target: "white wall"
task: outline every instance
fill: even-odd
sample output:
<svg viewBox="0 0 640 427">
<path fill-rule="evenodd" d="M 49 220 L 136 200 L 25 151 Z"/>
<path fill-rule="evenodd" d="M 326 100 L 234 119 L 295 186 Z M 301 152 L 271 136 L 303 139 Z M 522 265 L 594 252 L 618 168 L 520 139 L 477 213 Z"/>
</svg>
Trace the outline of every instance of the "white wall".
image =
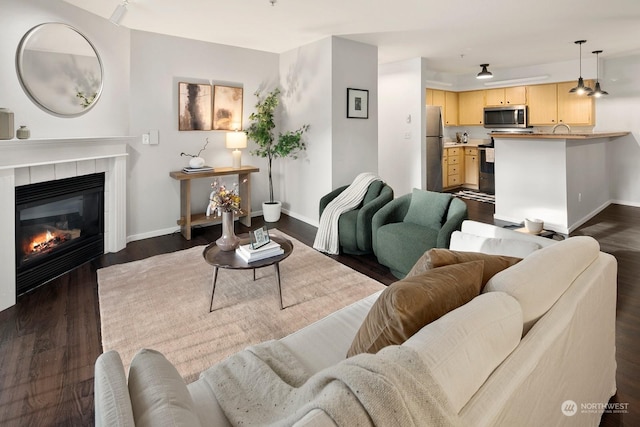
<svg viewBox="0 0 640 427">
<path fill-rule="evenodd" d="M 640 206 L 640 121 L 639 117 L 640 107 L 640 55 L 636 54 L 628 57 L 607 59 L 601 66 L 601 83 L 603 90 L 609 92 L 609 96 L 599 98 L 596 102 L 596 131 L 621 130 L 632 131 L 629 135 L 612 140 L 609 147 L 611 198 L 618 203 L 636 206 Z"/>
<path fill-rule="evenodd" d="M 231 165 L 231 152 L 225 146 L 225 131 L 178 131 L 178 81 L 187 82 L 236 85 L 244 87 L 243 116 L 245 128 L 256 101 L 255 91 L 263 88 L 272 89 L 278 82 L 278 55 L 247 49 L 243 49 L 139 31 L 131 31 L 131 133 L 138 136 L 151 129 L 159 130 L 159 145 L 144 145 L 139 141 L 130 147 L 128 218 L 128 234 L 133 240 L 173 232 L 180 214 L 179 205 L 179 182 L 169 177 L 169 171 L 180 169 L 188 164 L 189 157 L 180 156 L 181 152 L 195 154 L 203 147 L 207 138 L 211 141 L 201 155 L 210 166 L 219 167 Z M 252 175 L 252 210 L 261 211 L 261 202 L 268 197 L 266 161 L 260 158 L 251 156 L 249 152 L 256 146 L 249 141 L 249 148 L 242 150 L 242 164 L 261 167 L 260 173 Z M 192 182 L 193 212 L 203 212 L 206 208 L 212 180 L 203 179 Z M 230 176 L 222 180 L 230 185 L 238 181 L 236 176 Z"/>
<path fill-rule="evenodd" d="M 331 177 L 332 124 L 331 117 L 331 56 L 332 46 L 331 37 L 321 40 L 284 53 L 280 55 L 280 84 L 283 89 L 283 105 L 281 129 L 287 131 L 296 129 L 305 124 L 310 124 L 310 131 L 303 136 L 307 144 L 307 150 L 300 155 L 298 159 L 279 159 L 274 162 L 274 198 L 283 201 L 283 210 L 296 218 L 314 224 L 318 222 L 318 202 L 320 197 L 330 191 L 332 186 Z"/>
<path fill-rule="evenodd" d="M 378 144 L 379 156 L 379 175 L 393 188 L 395 197 L 411 192 L 413 188 L 423 188 L 425 184 L 423 171 L 424 111 L 424 91 L 422 83 L 422 61 L 419 57 L 410 60 L 380 65 L 379 70 L 379 123 L 378 128 L 379 140 Z"/>
<path fill-rule="evenodd" d="M 278 160 L 274 167 L 275 180 L 279 183 L 277 190 L 283 202 L 283 208 L 291 215 L 314 225 L 318 223 L 318 205 L 321 197 L 336 187 L 351 183 L 359 172 L 378 172 L 377 124 L 378 120 L 377 48 L 372 46 L 335 37 L 331 37 L 298 48 L 280 55 L 281 85 L 285 92 L 281 125 L 283 130 L 295 129 L 306 123 L 312 125 L 305 137 L 308 144 L 307 151 L 296 160 L 290 159 Z M 346 93 L 348 87 L 369 90 L 369 119 L 346 119 Z"/>
<path fill-rule="evenodd" d="M 1 8 L 2 24 L 0 28 L 0 107 L 8 108 L 14 112 L 16 129 L 21 125 L 27 125 L 31 131 L 31 138 L 42 138 L 88 136 L 116 136 L 127 135 L 129 130 L 129 30 L 115 26 L 108 21 L 58 0 L 2 0 Z M 74 27 L 86 36 L 96 48 L 102 61 L 104 70 L 104 85 L 102 94 L 96 105 L 84 115 L 70 118 L 61 118 L 44 111 L 33 103 L 20 86 L 15 67 L 15 57 L 17 48 L 22 36 L 33 27 L 46 22 L 59 22 L 68 24 Z"/>
<path fill-rule="evenodd" d="M 332 148 L 332 188 L 350 184 L 357 175 L 362 172 L 378 173 L 378 80 L 377 47 L 344 39 L 337 37 L 332 37 Z M 347 88 L 364 89 L 369 91 L 369 101 L 368 119 L 347 118 Z"/>
</svg>

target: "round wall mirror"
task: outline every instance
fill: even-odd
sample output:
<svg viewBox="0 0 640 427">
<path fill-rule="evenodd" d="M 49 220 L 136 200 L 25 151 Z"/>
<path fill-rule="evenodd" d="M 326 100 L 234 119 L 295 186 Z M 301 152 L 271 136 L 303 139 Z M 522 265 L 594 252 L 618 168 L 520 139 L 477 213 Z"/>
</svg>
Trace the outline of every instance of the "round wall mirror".
<svg viewBox="0 0 640 427">
<path fill-rule="evenodd" d="M 69 25 L 60 23 L 46 23 L 37 26 L 28 31 L 19 44 L 16 56 L 17 73 L 23 89 L 36 104 L 45 110 L 56 115 L 68 117 L 84 114 L 94 106 L 101 94 L 103 83 L 103 68 L 97 51 L 85 36 Z"/>
</svg>

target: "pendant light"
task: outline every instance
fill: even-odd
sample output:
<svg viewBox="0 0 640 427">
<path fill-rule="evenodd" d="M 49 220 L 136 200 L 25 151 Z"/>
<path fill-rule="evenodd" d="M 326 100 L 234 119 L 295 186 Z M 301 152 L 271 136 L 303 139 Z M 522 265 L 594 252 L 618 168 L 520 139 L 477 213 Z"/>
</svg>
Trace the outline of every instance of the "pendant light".
<svg viewBox="0 0 640 427">
<path fill-rule="evenodd" d="M 577 86 L 571 89 L 570 89 L 569 93 L 575 93 L 579 95 L 587 94 L 593 91 L 590 87 L 585 86 L 583 79 L 581 75 L 581 47 L 583 43 L 586 43 L 586 40 L 578 40 L 573 43 L 580 45 L 580 55 L 579 59 L 580 73 Z"/>
<path fill-rule="evenodd" d="M 597 76 L 596 80 L 595 89 L 594 91 L 588 94 L 588 96 L 593 96 L 597 98 L 602 97 L 600 96 L 608 95 L 608 92 L 604 91 L 602 91 L 600 86 L 599 79 L 599 54 L 602 53 L 602 50 L 596 50 L 591 53 L 596 54 L 597 62 Z"/>
<path fill-rule="evenodd" d="M 492 73 L 487 70 L 487 67 L 490 65 L 488 64 L 481 64 L 482 69 L 480 73 L 477 74 L 476 78 L 479 79 L 489 79 L 493 77 Z"/>
</svg>

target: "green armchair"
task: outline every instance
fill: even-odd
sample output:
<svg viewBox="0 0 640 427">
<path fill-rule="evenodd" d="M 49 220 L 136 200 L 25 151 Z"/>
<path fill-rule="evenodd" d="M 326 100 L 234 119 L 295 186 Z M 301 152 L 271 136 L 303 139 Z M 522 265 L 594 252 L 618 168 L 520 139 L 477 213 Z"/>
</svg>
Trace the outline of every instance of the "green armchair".
<svg viewBox="0 0 640 427">
<path fill-rule="evenodd" d="M 389 267 L 392 274 L 398 278 L 404 278 L 419 258 L 428 250 L 435 247 L 440 248 L 448 248 L 452 232 L 460 229 L 462 223 L 467 217 L 467 206 L 462 200 L 455 198 L 450 194 L 414 189 L 413 193 L 404 195 L 387 204 L 374 215 L 372 222 L 372 240 L 373 250 L 380 264 Z"/>
<path fill-rule="evenodd" d="M 373 252 L 372 241 L 372 232 L 371 225 L 374 214 L 382 207 L 393 200 L 394 194 L 392 188 L 381 181 L 374 181 L 369 187 L 361 205 L 356 209 L 343 213 L 340 217 L 338 222 L 339 242 L 341 248 L 344 253 L 360 255 Z M 334 190 L 321 198 L 319 205 L 319 216 L 321 217 L 324 210 L 328 204 L 349 186 L 345 185 Z"/>
</svg>

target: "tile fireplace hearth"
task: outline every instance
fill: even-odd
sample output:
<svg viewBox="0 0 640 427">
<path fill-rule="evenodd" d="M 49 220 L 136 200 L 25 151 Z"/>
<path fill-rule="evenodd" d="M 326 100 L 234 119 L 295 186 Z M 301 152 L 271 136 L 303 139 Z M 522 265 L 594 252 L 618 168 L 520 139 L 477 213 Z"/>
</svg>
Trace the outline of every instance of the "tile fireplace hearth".
<svg viewBox="0 0 640 427">
<path fill-rule="evenodd" d="M 71 261 L 54 260 L 51 264 L 60 264 L 70 270 L 78 243 L 86 240 L 91 252 L 88 257 L 121 250 L 126 246 L 126 170 L 127 149 L 132 137 L 99 137 L 91 138 L 40 139 L 21 141 L 3 141 L 0 145 L 0 203 L 0 232 L 9 238 L 0 240 L 0 311 L 16 304 L 17 295 L 23 292 L 22 282 L 16 277 L 40 262 L 40 255 L 29 253 L 16 243 L 15 234 L 22 227 L 34 231 L 42 230 L 44 234 L 36 232 L 32 243 L 43 253 L 72 253 Z M 55 197 L 45 203 L 44 213 L 36 213 L 20 201 L 21 189 L 47 182 L 61 183 L 70 182 L 65 180 L 84 176 L 101 176 L 104 180 L 102 195 L 103 201 L 91 197 L 86 201 L 81 201 L 78 193 L 63 203 Z M 101 220 L 82 218 L 99 205 Z M 16 215 L 17 202 L 28 210 Z M 65 271 L 53 272 L 54 277 Z M 97 237 L 99 231 L 102 227 L 102 237 Z"/>
</svg>

